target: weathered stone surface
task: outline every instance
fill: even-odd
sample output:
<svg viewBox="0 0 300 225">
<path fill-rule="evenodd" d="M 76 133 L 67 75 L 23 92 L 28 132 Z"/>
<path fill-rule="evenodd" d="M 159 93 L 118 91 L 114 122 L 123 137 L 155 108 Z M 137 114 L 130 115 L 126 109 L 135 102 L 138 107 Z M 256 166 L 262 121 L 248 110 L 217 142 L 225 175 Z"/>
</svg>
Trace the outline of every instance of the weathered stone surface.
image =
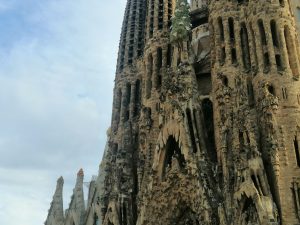
<svg viewBox="0 0 300 225">
<path fill-rule="evenodd" d="M 300 52 L 297 26 L 294 18 L 300 1 L 274 0 L 263 1 L 259 0 L 192 0 L 190 14 L 191 22 L 190 39 L 178 40 L 174 44 L 170 42 L 171 17 L 175 10 L 175 0 L 128 0 L 121 38 L 115 86 L 111 128 L 108 133 L 108 142 L 97 179 L 91 182 L 87 209 L 82 205 L 81 188 L 81 174 L 74 190 L 74 197 L 65 216 L 61 212 L 60 202 L 62 185 L 58 187 L 45 225 L 95 225 L 101 222 L 105 225 L 198 225 L 202 224 L 239 225 L 289 225 L 300 224 L 300 80 Z"/>
</svg>

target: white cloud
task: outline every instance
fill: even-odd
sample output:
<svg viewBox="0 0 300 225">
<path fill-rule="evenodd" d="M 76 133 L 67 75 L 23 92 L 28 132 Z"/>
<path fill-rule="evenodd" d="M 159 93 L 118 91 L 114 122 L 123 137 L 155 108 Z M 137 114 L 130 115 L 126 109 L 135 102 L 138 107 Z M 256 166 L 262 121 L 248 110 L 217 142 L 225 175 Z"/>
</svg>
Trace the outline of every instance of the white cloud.
<svg viewBox="0 0 300 225">
<path fill-rule="evenodd" d="M 24 34 L 17 37 L 12 37 L 9 43 L 0 46 L 0 154 L 0 224 L 11 225 L 18 225 L 21 220 L 23 225 L 41 225 L 46 218 L 56 183 L 56 179 L 62 174 L 65 178 L 65 202 L 70 199 L 71 191 L 75 182 L 77 171 L 80 167 L 84 168 L 87 180 L 96 173 L 100 162 L 106 139 L 106 130 L 110 123 L 113 84 L 119 36 L 125 0 L 106 1 L 102 0 L 48 0 L 43 2 L 36 0 L 16 0 L 7 5 L 5 0 L 0 0 L 0 27 L 2 22 L 1 11 L 10 9 L 5 16 L 20 24 L 6 29 L 14 29 L 24 24 L 23 31 L 17 30 L 13 32 Z"/>
</svg>

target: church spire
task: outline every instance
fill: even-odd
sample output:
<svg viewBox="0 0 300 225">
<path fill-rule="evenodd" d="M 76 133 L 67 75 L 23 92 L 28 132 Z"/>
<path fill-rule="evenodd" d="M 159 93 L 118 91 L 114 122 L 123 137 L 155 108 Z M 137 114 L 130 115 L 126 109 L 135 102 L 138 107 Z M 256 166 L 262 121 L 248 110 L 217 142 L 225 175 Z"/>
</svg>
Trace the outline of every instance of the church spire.
<svg viewBox="0 0 300 225">
<path fill-rule="evenodd" d="M 63 177 L 60 177 L 57 181 L 56 190 L 52 200 L 51 205 L 47 219 L 45 223 L 45 225 L 62 225 L 64 221 L 63 202 L 63 187 L 64 181 Z"/>
</svg>

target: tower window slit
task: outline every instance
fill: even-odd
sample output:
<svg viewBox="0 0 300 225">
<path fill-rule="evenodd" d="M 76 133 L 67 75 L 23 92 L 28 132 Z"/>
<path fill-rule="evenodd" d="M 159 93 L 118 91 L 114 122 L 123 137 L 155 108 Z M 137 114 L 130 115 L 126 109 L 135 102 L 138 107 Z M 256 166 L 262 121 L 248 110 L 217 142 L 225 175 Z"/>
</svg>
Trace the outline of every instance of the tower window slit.
<svg viewBox="0 0 300 225">
<path fill-rule="evenodd" d="M 266 33 L 265 30 L 264 25 L 262 20 L 260 20 L 262 19 L 258 20 L 258 25 L 260 34 L 261 44 L 263 45 L 267 45 Z"/>
<path fill-rule="evenodd" d="M 134 114 L 133 116 L 135 117 L 138 116 L 140 110 L 141 98 L 140 91 L 141 93 L 140 86 L 140 80 L 137 80 L 135 84 L 135 99 Z"/>
<path fill-rule="evenodd" d="M 126 96 L 124 100 L 124 109 L 125 113 L 124 117 L 124 121 L 128 121 L 130 116 L 130 108 L 129 110 L 131 95 L 131 85 L 128 83 L 127 82 L 126 89 Z"/>
<path fill-rule="evenodd" d="M 251 68 L 250 51 L 249 47 L 248 34 L 247 30 L 246 25 L 247 24 L 243 23 L 241 25 L 240 38 L 241 36 L 241 44 L 243 59 L 244 68 L 247 70 L 249 70 Z"/>
<path fill-rule="evenodd" d="M 232 64 L 237 64 L 237 59 L 236 50 L 237 49 L 233 48 L 231 50 L 231 58 Z"/>
<path fill-rule="evenodd" d="M 278 35 L 276 22 L 273 20 L 272 19 L 270 23 L 271 27 L 271 32 L 272 36 L 273 44 L 275 47 L 279 47 Z"/>
<path fill-rule="evenodd" d="M 168 45 L 167 54 L 167 66 L 170 67 L 172 62 L 172 48 L 171 44 Z"/>
<path fill-rule="evenodd" d="M 206 134 L 206 143 L 209 157 L 212 162 L 217 162 L 217 155 L 215 141 L 214 127 L 213 110 L 213 105 L 211 101 L 207 98 L 202 101 L 202 108 L 204 124 L 204 131 Z"/>
<path fill-rule="evenodd" d="M 156 88 L 160 88 L 161 87 L 162 79 L 161 71 L 163 62 L 163 57 L 162 48 L 158 48 L 157 51 L 157 81 Z"/>
<path fill-rule="evenodd" d="M 295 136 L 294 143 L 294 149 L 296 158 L 297 166 L 300 167 L 300 158 L 299 147 L 298 138 L 299 137 Z"/>
<path fill-rule="evenodd" d="M 197 152 L 197 148 L 196 143 L 195 135 L 193 127 L 193 123 L 192 118 L 191 111 L 188 107 L 186 110 L 187 119 L 189 130 L 190 135 L 191 139 L 192 149 L 193 147 L 193 152 L 195 153 Z"/>
<path fill-rule="evenodd" d="M 151 53 L 148 58 L 148 69 L 147 73 L 146 90 L 146 97 L 147 99 L 151 97 L 152 82 L 153 66 L 153 58 Z"/>
<path fill-rule="evenodd" d="M 234 43 L 235 41 L 234 27 L 234 23 L 233 18 L 230 17 L 228 20 L 229 28 L 230 39 L 231 43 Z"/>
<path fill-rule="evenodd" d="M 218 19 L 218 23 L 220 36 L 220 42 L 224 42 L 225 38 L 224 37 L 224 28 L 222 18 L 219 17 Z"/>
</svg>

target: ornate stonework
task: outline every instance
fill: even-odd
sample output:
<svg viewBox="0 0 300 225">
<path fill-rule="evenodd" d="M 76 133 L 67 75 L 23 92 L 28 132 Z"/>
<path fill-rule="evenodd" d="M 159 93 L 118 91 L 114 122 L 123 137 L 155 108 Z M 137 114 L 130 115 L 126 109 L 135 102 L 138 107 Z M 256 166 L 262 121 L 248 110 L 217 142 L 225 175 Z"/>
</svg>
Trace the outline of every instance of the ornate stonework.
<svg viewBox="0 0 300 225">
<path fill-rule="evenodd" d="M 82 187 L 83 171 L 79 172 L 71 204 L 65 215 L 62 211 L 62 180 L 58 180 L 58 186 L 45 225 L 205 225 L 295 225 L 300 223 L 300 49 L 296 21 L 293 16 L 299 6 L 298 1 L 276 0 L 192 0 L 190 12 L 186 13 L 189 6 L 185 0 L 128 0 L 122 31 L 115 84 L 111 128 L 108 133 L 108 141 L 98 178 L 91 182 L 87 207 L 83 202 Z"/>
</svg>

